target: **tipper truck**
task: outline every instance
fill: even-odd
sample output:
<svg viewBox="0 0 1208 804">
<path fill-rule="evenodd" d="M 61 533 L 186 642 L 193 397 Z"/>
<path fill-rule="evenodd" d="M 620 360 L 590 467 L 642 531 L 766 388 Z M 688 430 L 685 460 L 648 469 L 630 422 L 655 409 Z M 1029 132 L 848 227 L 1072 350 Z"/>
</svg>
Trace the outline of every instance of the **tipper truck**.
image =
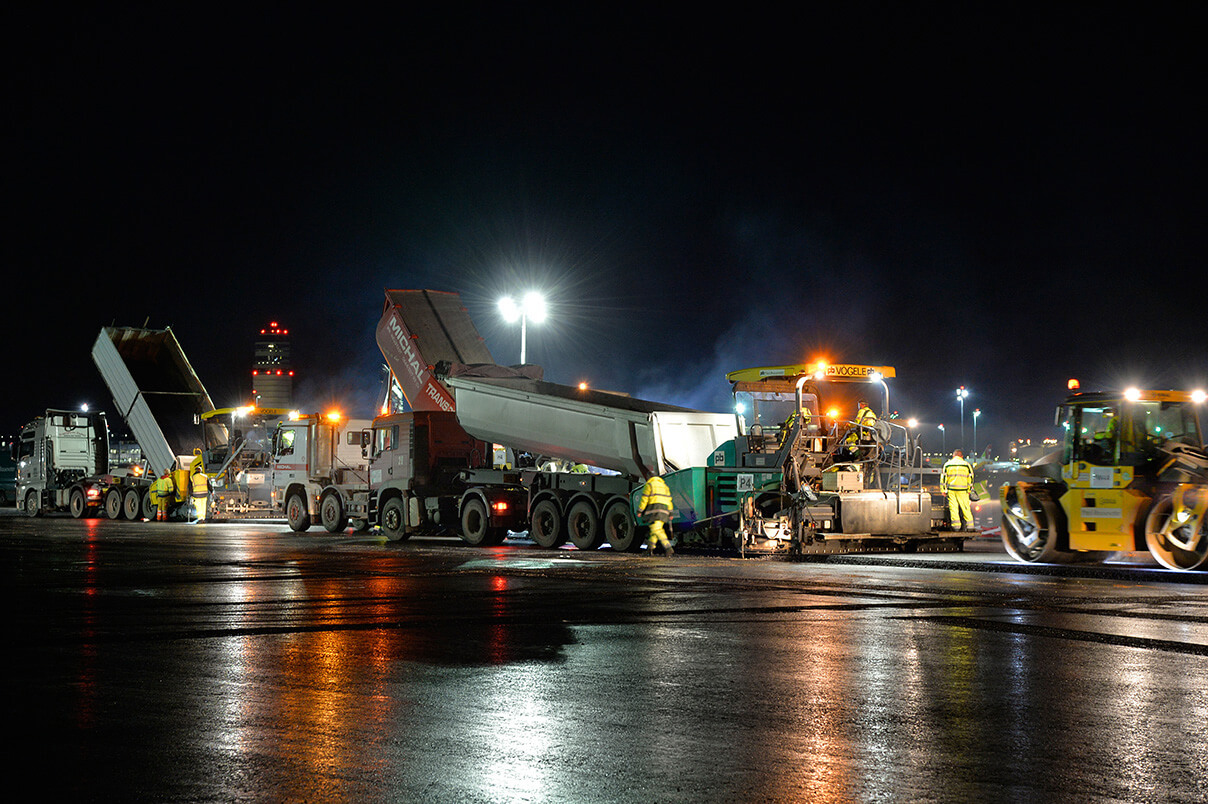
<svg viewBox="0 0 1208 804">
<path fill-rule="evenodd" d="M 543 382 L 539 366 L 496 366 L 457 294 L 420 290 L 386 290 L 386 304 L 377 331 L 378 344 L 411 410 L 378 416 L 362 440 L 368 477 L 366 483 L 322 483 L 305 494 L 281 492 L 280 500 L 294 529 L 307 528 L 316 516 L 328 530 L 341 530 L 348 522 L 378 527 L 396 541 L 436 528 L 457 533 L 471 545 L 497 544 L 510 532 L 528 531 L 536 543 L 551 547 L 570 541 L 586 549 L 608 541 L 615 550 L 635 549 L 639 543 L 628 495 L 650 475 L 703 460 L 719 443 L 734 436 L 734 417 L 657 404 L 620 395 Z M 544 471 L 536 465 L 522 466 L 499 460 L 499 446 L 510 452 L 554 459 L 592 471 Z M 291 498 L 298 515 L 289 516 Z"/>
<path fill-rule="evenodd" d="M 731 415 L 696 411 L 615 394 L 555 384 L 526 377 L 487 377 L 481 368 L 442 364 L 435 371 L 454 392 L 458 424 L 484 443 L 500 443 L 512 449 L 552 457 L 602 471 L 552 472 L 535 470 L 470 470 L 460 473 L 465 487 L 460 505 L 462 538 L 472 543 L 497 543 L 510 531 L 525 531 L 540 546 L 555 547 L 568 541 L 585 550 L 607 542 L 615 550 L 633 550 L 639 546 L 638 530 L 629 497 L 652 475 L 701 464 L 717 446 L 735 435 L 735 422 Z"/>
<path fill-rule="evenodd" d="M 23 428 L 19 449 L 19 503 L 31 517 L 50 511 L 68 510 L 75 518 L 102 514 L 114 519 L 154 518 L 155 512 L 148 490 L 156 478 L 172 472 L 177 491 L 168 508 L 171 515 L 179 514 L 188 500 L 188 466 L 202 446 L 196 417 L 214 407 L 171 330 L 107 327 L 100 332 L 92 348 L 92 358 L 112 394 L 116 408 L 137 439 L 143 459 L 141 464 L 111 466 L 105 413 L 101 412 L 50 410 Z"/>
</svg>

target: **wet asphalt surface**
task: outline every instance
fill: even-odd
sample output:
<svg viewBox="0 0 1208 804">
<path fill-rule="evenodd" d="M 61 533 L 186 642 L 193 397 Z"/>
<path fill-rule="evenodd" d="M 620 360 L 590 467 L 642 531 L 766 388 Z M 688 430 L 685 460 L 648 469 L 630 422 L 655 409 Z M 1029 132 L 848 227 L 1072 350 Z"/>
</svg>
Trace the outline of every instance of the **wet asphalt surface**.
<svg viewBox="0 0 1208 804">
<path fill-rule="evenodd" d="M 975 541 L 965 555 L 869 556 L 806 562 L 678 555 L 672 559 L 540 549 L 523 540 L 480 550 L 437 538 L 394 545 L 375 535 L 292 534 L 282 523 L 184 525 L 18 517 L 7 511 L 0 519 L 6 605 L 12 625 L 4 672 L 9 731 L 17 744 L 5 754 L 10 778 L 34 800 L 124 801 L 591 802 L 750 801 L 895 802 L 1043 801 L 1200 802 L 1208 798 L 1208 591 L 1204 574 L 1171 574 L 1135 556 L 1106 568 L 1030 568 L 1012 564 L 992 541 Z"/>
</svg>

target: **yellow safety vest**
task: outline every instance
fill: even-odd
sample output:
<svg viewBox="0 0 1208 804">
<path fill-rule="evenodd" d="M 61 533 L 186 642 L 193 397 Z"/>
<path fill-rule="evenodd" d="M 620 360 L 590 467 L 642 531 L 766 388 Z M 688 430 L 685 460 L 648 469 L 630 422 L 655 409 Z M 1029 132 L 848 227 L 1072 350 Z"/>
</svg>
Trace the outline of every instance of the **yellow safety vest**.
<svg viewBox="0 0 1208 804">
<path fill-rule="evenodd" d="M 943 464 L 941 482 L 943 490 L 965 491 L 971 488 L 973 484 L 973 469 L 964 459 L 954 458 Z"/>
<path fill-rule="evenodd" d="M 639 513 L 649 518 L 658 519 L 665 522 L 669 522 L 672 508 L 672 500 L 669 488 L 663 479 L 657 475 L 647 480 L 639 504 Z"/>
</svg>

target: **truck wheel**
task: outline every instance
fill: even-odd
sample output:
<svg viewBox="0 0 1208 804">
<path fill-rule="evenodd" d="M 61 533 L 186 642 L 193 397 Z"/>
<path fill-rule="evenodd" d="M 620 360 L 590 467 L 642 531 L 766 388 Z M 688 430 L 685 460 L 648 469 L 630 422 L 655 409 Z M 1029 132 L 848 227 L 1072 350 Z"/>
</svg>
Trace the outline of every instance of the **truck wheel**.
<svg viewBox="0 0 1208 804">
<path fill-rule="evenodd" d="M 530 538 L 541 547 L 550 548 L 555 548 L 565 543 L 566 539 L 561 517 L 557 504 L 553 500 L 543 499 L 533 506 L 530 519 Z"/>
<path fill-rule="evenodd" d="M 397 497 L 388 500 L 382 508 L 380 520 L 382 530 L 389 540 L 399 542 L 408 540 L 411 534 L 405 528 L 405 509 L 403 501 Z"/>
<path fill-rule="evenodd" d="M 581 500 L 572 505 L 567 515 L 567 528 L 570 541 L 580 550 L 595 550 L 603 543 L 603 535 L 601 531 L 600 522 L 594 506 L 590 501 Z"/>
<path fill-rule="evenodd" d="M 627 500 L 615 500 L 606 507 L 602 520 L 603 535 L 613 550 L 619 552 L 632 552 L 637 550 L 641 543 L 638 537 L 638 530 L 632 518 L 629 504 Z"/>
<path fill-rule="evenodd" d="M 1036 495 L 1032 497 L 1032 517 L 1020 516 L 1009 510 L 1004 510 L 1002 518 L 1002 537 L 1006 551 L 1017 560 L 1026 563 L 1064 563 L 1069 555 L 1057 549 L 1056 505 L 1046 496 Z"/>
<path fill-rule="evenodd" d="M 41 516 L 42 510 L 39 492 L 35 491 L 31 491 L 26 494 L 24 502 L 24 512 L 29 517 L 36 517 Z"/>
<path fill-rule="evenodd" d="M 1198 534 L 1191 525 L 1195 522 L 1193 518 L 1181 523 L 1173 516 L 1174 506 L 1173 496 L 1165 495 L 1154 503 L 1146 520 L 1145 527 L 1146 540 L 1149 551 L 1162 566 L 1175 570 L 1192 570 L 1208 561 L 1208 531 L 1201 520 Z"/>
<path fill-rule="evenodd" d="M 84 517 L 87 511 L 87 505 L 85 496 L 82 489 L 77 488 L 70 491 L 69 502 L 69 509 L 71 516 L 78 519 Z"/>
<path fill-rule="evenodd" d="M 148 521 L 156 521 L 157 517 L 157 506 L 151 493 L 148 491 L 141 495 L 140 504 L 142 518 Z"/>
<path fill-rule="evenodd" d="M 501 528 L 490 526 L 489 512 L 485 503 L 482 499 L 476 496 L 471 496 L 463 500 L 460 520 L 461 524 L 461 538 L 470 545 L 477 546 L 492 546 L 500 544 L 506 536 L 506 531 Z"/>
<path fill-rule="evenodd" d="M 122 518 L 123 508 L 123 496 L 121 490 L 114 488 L 106 492 L 104 503 L 105 513 L 108 518 L 112 520 L 116 520 Z"/>
<path fill-rule="evenodd" d="M 330 492 L 323 497 L 320 506 L 320 521 L 323 527 L 330 533 L 338 533 L 344 531 L 348 524 L 348 518 L 344 513 L 342 503 L 338 493 Z"/>
<path fill-rule="evenodd" d="M 311 522 L 306 499 L 302 494 L 294 493 L 286 501 L 286 517 L 290 528 L 296 532 L 302 532 L 309 529 Z"/>
<path fill-rule="evenodd" d="M 131 521 L 136 521 L 140 518 L 142 511 L 142 497 L 137 488 L 131 488 L 126 491 L 123 497 L 123 508 L 122 512 L 125 519 Z"/>
</svg>

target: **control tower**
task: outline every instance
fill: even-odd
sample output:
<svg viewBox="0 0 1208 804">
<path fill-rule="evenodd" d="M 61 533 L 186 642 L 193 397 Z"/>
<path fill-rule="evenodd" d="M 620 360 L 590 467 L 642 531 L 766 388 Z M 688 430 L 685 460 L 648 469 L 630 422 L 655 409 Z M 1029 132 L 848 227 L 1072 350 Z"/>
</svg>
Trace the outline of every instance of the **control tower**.
<svg viewBox="0 0 1208 804">
<path fill-rule="evenodd" d="M 292 363 L 289 330 L 280 326 L 278 322 L 274 321 L 259 331 L 255 344 L 252 371 L 252 401 L 257 407 L 287 409 L 293 407 L 293 380 L 295 372 Z"/>
</svg>

